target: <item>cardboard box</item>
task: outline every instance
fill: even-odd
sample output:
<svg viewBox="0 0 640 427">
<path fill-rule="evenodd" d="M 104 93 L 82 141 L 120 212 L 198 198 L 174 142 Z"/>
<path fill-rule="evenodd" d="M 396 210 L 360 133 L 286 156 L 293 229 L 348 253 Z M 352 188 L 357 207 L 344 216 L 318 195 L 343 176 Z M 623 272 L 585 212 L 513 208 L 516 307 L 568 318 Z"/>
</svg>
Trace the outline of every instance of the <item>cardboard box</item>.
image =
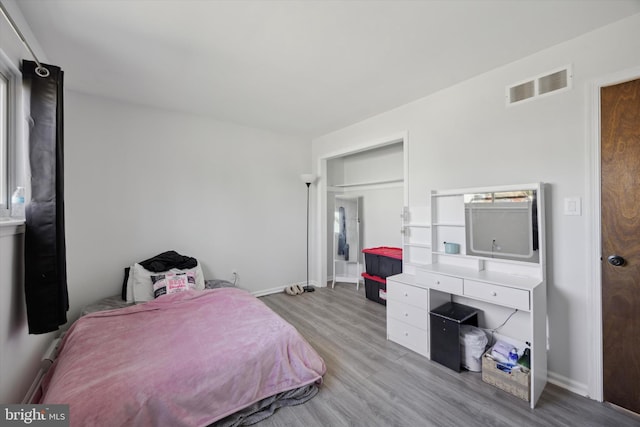
<svg viewBox="0 0 640 427">
<path fill-rule="evenodd" d="M 509 373 L 497 368 L 498 362 L 489 357 L 486 352 L 482 358 L 482 380 L 487 383 L 492 385 L 513 395 L 528 402 L 530 401 L 531 379 L 530 371 L 524 372 L 520 370 L 514 370 Z"/>
</svg>

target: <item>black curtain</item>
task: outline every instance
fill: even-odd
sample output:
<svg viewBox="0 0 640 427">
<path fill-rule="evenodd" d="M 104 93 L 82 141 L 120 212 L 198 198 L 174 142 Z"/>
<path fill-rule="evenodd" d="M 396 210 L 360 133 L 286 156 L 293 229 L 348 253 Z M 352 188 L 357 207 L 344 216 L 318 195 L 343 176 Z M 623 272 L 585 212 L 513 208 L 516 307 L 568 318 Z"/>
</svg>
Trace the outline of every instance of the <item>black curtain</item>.
<svg viewBox="0 0 640 427">
<path fill-rule="evenodd" d="M 49 76 L 43 77 L 36 73 L 37 64 L 31 61 L 24 60 L 22 64 L 23 81 L 30 109 L 29 128 L 29 160 L 31 172 L 31 197 L 26 206 L 25 255 L 25 291 L 29 334 L 39 334 L 54 331 L 67 322 L 66 314 L 69 308 L 67 284 L 64 209 L 63 132 L 63 72 L 59 67 L 43 64 L 49 71 Z"/>
</svg>

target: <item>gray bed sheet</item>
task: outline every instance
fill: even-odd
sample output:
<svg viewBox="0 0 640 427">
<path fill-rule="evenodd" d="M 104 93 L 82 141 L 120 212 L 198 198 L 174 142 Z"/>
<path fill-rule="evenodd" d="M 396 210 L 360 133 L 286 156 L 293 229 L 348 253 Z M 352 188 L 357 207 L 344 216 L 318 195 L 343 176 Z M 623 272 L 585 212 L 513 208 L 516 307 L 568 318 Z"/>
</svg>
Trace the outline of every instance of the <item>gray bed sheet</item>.
<svg viewBox="0 0 640 427">
<path fill-rule="evenodd" d="M 84 316 L 90 313 L 121 308 L 129 306 L 134 304 L 122 300 L 121 295 L 109 296 L 111 297 L 104 298 L 92 304 L 86 306 L 82 308 L 81 312 L 81 316 Z"/>
<path fill-rule="evenodd" d="M 282 407 L 299 405 L 305 403 L 316 395 L 320 388 L 314 383 L 295 389 L 268 397 L 248 407 L 226 417 L 210 425 L 209 427 L 236 427 L 253 425 L 269 417 L 274 414 L 276 410 Z"/>
<path fill-rule="evenodd" d="M 81 309 L 81 316 L 83 316 L 95 312 L 116 309 L 123 308 L 134 304 L 126 301 L 122 300 L 121 295 L 116 295 L 104 298 L 92 304 L 86 306 Z M 216 279 L 212 279 L 210 280 L 205 280 L 205 289 L 211 289 L 227 287 L 234 287 L 234 284 L 228 281 Z"/>
</svg>

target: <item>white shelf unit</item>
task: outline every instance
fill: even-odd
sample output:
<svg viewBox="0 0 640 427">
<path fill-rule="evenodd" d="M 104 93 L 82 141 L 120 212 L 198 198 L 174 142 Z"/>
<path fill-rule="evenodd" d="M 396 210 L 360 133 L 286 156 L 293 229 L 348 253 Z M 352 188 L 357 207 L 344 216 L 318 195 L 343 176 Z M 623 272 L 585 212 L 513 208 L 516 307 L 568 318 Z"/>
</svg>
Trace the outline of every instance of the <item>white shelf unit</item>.
<svg viewBox="0 0 640 427">
<path fill-rule="evenodd" d="M 404 255 L 405 269 L 403 274 L 387 278 L 387 338 L 430 358 L 430 335 L 429 324 L 424 321 L 429 311 L 451 300 L 479 308 L 485 323 L 479 327 L 495 328 L 510 314 L 517 310 L 515 315 L 500 333 L 517 341 L 530 344 L 531 370 L 530 407 L 534 408 L 547 382 L 547 320 L 545 266 L 544 184 L 540 183 L 431 192 L 431 206 L 428 210 L 430 230 L 430 249 L 424 239 L 425 233 L 420 241 L 406 239 L 404 249 L 422 248 L 429 251 L 430 259 L 421 258 L 418 263 L 408 254 Z M 475 194 L 501 192 L 511 192 L 517 190 L 532 190 L 536 193 L 535 202 L 537 206 L 538 258 L 535 262 L 467 255 L 468 236 L 465 221 L 465 194 Z M 403 231 L 409 228 L 409 234 L 418 226 L 412 227 L 412 214 L 416 209 L 406 208 L 402 215 L 406 221 Z M 459 244 L 461 250 L 456 254 L 445 253 L 444 241 Z M 427 229 L 423 218 L 420 223 Z"/>
<path fill-rule="evenodd" d="M 401 231 L 402 235 L 403 263 L 403 271 L 409 273 L 415 273 L 416 268 L 430 263 L 432 256 L 432 245 L 431 241 L 432 227 L 430 220 L 430 213 L 428 207 L 407 207 L 403 208 L 402 215 L 402 227 Z"/>
<path fill-rule="evenodd" d="M 441 255 L 456 255 L 454 254 L 445 254 L 445 242 L 460 244 L 460 253 L 465 253 L 465 243 L 464 208 L 464 194 L 454 193 L 441 193 L 431 192 L 431 212 L 433 232 L 432 235 L 432 262 L 441 262 Z"/>
<path fill-rule="evenodd" d="M 404 182 L 404 178 L 399 178 L 395 179 L 381 180 L 370 181 L 366 181 L 354 183 L 349 183 L 333 184 L 330 189 L 339 190 L 345 190 L 343 191 L 353 190 L 370 189 L 403 186 Z"/>
<path fill-rule="evenodd" d="M 334 279 L 332 285 L 334 288 L 336 282 L 341 283 L 354 283 L 357 285 L 357 289 L 359 289 L 359 284 L 361 280 L 361 266 L 360 262 L 339 260 L 335 259 L 334 262 Z"/>
<path fill-rule="evenodd" d="M 327 166 L 327 187 L 329 191 L 356 191 L 383 188 L 404 187 L 404 143 L 399 140 L 388 144 L 329 159 Z"/>
</svg>

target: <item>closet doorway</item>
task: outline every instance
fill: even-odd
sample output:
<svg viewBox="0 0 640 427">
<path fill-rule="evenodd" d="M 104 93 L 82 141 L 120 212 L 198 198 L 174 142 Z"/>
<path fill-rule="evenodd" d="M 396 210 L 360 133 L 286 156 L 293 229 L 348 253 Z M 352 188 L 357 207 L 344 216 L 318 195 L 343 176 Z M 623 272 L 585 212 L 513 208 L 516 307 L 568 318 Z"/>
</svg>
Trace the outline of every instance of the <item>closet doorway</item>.
<svg viewBox="0 0 640 427">
<path fill-rule="evenodd" d="M 368 247 L 387 246 L 402 247 L 401 225 L 401 208 L 407 204 L 407 146 L 406 135 L 379 143 L 370 145 L 350 151 L 346 150 L 321 159 L 321 169 L 326 177 L 323 212 L 324 255 L 322 260 L 323 278 L 332 285 L 334 277 L 334 233 L 336 218 L 336 198 L 357 198 L 359 202 L 360 238 L 360 246 L 357 254 L 351 254 L 350 259 L 360 263 L 360 272 L 365 271 L 364 260 L 361 250 Z M 338 277 L 336 283 L 341 283 Z"/>
</svg>

